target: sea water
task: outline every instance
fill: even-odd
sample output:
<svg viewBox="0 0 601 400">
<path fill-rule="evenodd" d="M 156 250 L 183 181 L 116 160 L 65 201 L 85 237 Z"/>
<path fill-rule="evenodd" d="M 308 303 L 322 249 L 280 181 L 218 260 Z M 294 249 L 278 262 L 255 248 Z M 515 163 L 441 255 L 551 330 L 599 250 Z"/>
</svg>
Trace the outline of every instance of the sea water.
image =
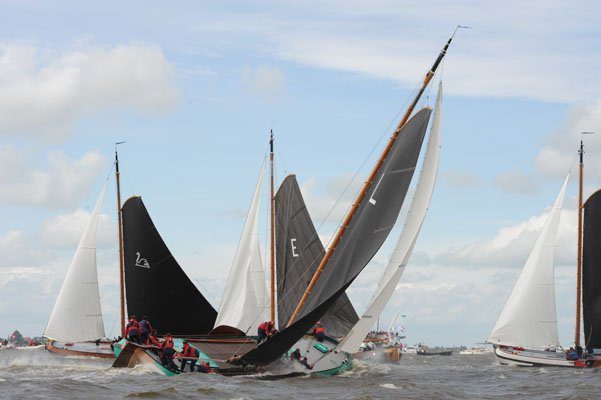
<svg viewBox="0 0 601 400">
<path fill-rule="evenodd" d="M 112 360 L 104 360 L 57 356 L 42 349 L 29 350 L 0 350 L 0 399 L 76 399 L 87 398 L 110 399 L 282 399 L 410 399 L 601 399 L 601 370 L 584 370 L 564 368 L 530 368 L 501 366 L 496 363 L 492 354 L 474 355 L 453 355 L 449 357 L 426 357 L 414 355 L 404 355 L 399 365 L 378 364 L 367 361 L 354 361 L 354 368 L 335 377 L 299 377 L 276 380 L 262 380 L 260 376 L 226 377 L 210 374 L 188 373 L 168 378 L 155 373 L 150 368 L 111 369 Z"/>
</svg>

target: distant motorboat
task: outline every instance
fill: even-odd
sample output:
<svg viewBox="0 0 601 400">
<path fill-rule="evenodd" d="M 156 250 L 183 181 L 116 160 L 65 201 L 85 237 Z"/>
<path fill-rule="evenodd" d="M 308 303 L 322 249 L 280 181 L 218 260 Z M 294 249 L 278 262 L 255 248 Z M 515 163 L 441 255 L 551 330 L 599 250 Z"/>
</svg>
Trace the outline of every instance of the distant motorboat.
<svg viewBox="0 0 601 400">
<path fill-rule="evenodd" d="M 426 356 L 451 356 L 452 354 L 452 350 L 435 351 L 431 351 L 426 349 L 417 349 L 416 353 L 417 355 Z"/>
</svg>

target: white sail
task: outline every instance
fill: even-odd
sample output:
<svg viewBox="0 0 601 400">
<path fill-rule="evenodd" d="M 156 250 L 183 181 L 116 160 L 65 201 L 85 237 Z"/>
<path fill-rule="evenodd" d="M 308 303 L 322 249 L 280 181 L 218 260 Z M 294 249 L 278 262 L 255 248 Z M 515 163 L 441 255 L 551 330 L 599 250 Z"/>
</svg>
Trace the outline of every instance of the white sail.
<svg viewBox="0 0 601 400">
<path fill-rule="evenodd" d="M 269 300 L 264 267 L 261 259 L 258 235 L 258 227 L 260 195 L 265 166 L 265 162 L 263 164 L 242 234 L 231 269 L 214 327 L 225 326 L 234 327 L 244 332 L 248 332 L 257 327 L 260 323 L 269 319 Z"/>
<path fill-rule="evenodd" d="M 384 274 L 381 279 L 373 298 L 361 318 L 339 345 L 340 350 L 352 353 L 357 351 L 367 334 L 390 300 L 409 260 L 427 211 L 434 188 L 438 171 L 440 155 L 440 129 L 442 105 L 442 81 L 439 88 L 429 139 L 419 180 L 412 203 L 407 216 L 404 227 Z"/>
<path fill-rule="evenodd" d="M 554 267 L 554 256 L 558 229 L 564 197 L 569 177 L 568 175 L 554 204 L 547 217 L 544 225 L 518 278 L 492 331 L 487 339 L 488 343 L 539 349 L 559 345 L 557 328 L 555 296 Z"/>
<path fill-rule="evenodd" d="M 102 206 L 108 182 L 104 186 L 97 200 L 95 207 L 78 246 L 60 291 L 44 334 L 47 338 L 65 342 L 80 342 L 93 341 L 105 337 L 101 307 L 97 272 L 96 253 L 96 234 Z"/>
</svg>

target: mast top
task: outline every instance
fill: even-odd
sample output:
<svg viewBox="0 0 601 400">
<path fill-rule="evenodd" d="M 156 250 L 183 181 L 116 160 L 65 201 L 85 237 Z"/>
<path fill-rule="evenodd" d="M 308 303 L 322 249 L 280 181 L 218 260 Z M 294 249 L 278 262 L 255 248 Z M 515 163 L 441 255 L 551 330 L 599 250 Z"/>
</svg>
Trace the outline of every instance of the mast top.
<svg viewBox="0 0 601 400">
<path fill-rule="evenodd" d="M 270 153 L 273 153 L 273 141 L 274 143 L 273 129 L 270 129 L 270 138 L 269 142 L 270 148 Z"/>
<path fill-rule="evenodd" d="M 579 155 L 580 160 L 580 164 L 583 164 L 583 159 L 584 149 L 582 135 L 588 135 L 595 134 L 595 132 L 589 131 L 583 131 L 581 133 L 580 148 L 578 153 Z"/>
</svg>

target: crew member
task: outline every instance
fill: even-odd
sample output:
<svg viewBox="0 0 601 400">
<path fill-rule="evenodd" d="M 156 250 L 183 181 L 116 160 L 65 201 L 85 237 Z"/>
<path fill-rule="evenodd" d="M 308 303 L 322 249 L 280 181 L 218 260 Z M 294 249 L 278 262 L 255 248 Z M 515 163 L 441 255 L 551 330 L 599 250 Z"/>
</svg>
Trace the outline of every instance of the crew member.
<svg viewBox="0 0 601 400">
<path fill-rule="evenodd" d="M 198 372 L 203 373 L 210 373 L 211 371 L 209 363 L 208 363 L 204 360 L 200 360 L 198 368 Z"/>
<path fill-rule="evenodd" d="M 148 337 L 145 344 L 147 345 L 145 346 L 155 346 L 160 348 L 161 346 L 161 344 L 157 337 L 157 330 L 155 329 L 153 329 L 151 333 Z"/>
<path fill-rule="evenodd" d="M 290 355 L 292 361 L 301 361 L 301 353 L 299 348 L 297 348 L 291 353 L 291 357 Z"/>
<path fill-rule="evenodd" d="M 265 321 L 258 326 L 258 341 L 259 345 L 261 343 L 269 337 L 273 336 L 274 327 L 274 323 L 271 321 Z"/>
<path fill-rule="evenodd" d="M 138 343 L 139 331 L 139 324 L 137 320 L 135 315 L 131 315 L 128 323 L 126 327 L 126 335 L 129 341 L 136 343 Z"/>
<path fill-rule="evenodd" d="M 188 341 L 184 341 L 183 344 L 182 352 L 179 354 L 181 358 L 180 357 L 181 363 L 180 369 L 183 373 L 188 362 L 190 363 L 190 372 L 193 372 L 196 364 L 196 359 L 191 358 L 198 358 L 198 352 L 194 347 L 190 346 Z"/>
<path fill-rule="evenodd" d="M 313 332 L 316 338 L 319 342 L 323 342 L 323 341 L 325 337 L 325 329 L 322 324 L 321 322 L 317 322 L 316 326 Z"/>
<path fill-rule="evenodd" d="M 177 370 L 177 367 L 173 361 L 173 359 L 175 352 L 173 340 L 170 333 L 167 333 L 164 338 L 163 342 L 161 344 L 161 359 L 163 366 L 173 371 Z"/>
<path fill-rule="evenodd" d="M 152 332 L 152 326 L 149 321 L 147 316 L 143 316 L 141 321 L 139 323 L 139 329 L 140 343 L 146 343 L 148 339 L 149 334 Z"/>
</svg>

